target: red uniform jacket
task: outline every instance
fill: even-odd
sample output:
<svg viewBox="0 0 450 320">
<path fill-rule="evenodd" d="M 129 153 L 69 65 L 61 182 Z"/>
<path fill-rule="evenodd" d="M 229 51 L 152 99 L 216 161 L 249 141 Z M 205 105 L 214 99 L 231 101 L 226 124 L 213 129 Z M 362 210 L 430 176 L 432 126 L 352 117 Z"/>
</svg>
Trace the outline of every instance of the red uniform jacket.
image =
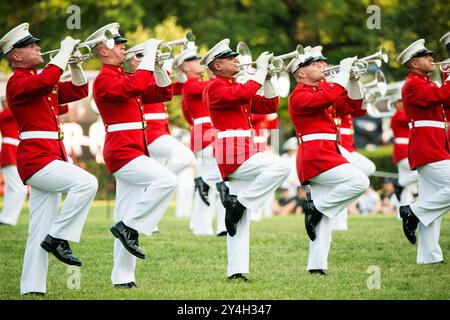
<svg viewBox="0 0 450 320">
<path fill-rule="evenodd" d="M 256 146 L 258 150 L 264 151 L 267 149 L 268 131 L 268 126 L 267 115 L 263 114 L 252 114 L 251 118 L 251 122 L 254 133 L 253 141 L 254 141 Z"/>
<path fill-rule="evenodd" d="M 434 83 L 429 81 L 427 77 L 411 72 L 408 76 L 402 90 L 402 98 L 406 115 L 409 121 L 429 120 L 445 122 L 443 108 L 443 104 L 449 105 L 450 101 L 450 82 L 445 82 L 440 88 Z M 445 130 L 439 128 L 429 127 L 413 128 L 410 131 L 408 151 L 409 164 L 412 170 L 416 169 L 419 166 L 438 161 L 450 159 L 449 146 Z"/>
<path fill-rule="evenodd" d="M 133 74 L 124 73 L 122 66 L 104 65 L 102 69 L 95 80 L 93 86 L 93 96 L 106 129 L 108 125 L 133 122 L 145 122 L 144 117 L 144 108 L 143 104 L 169 101 L 172 97 L 172 85 L 162 88 L 158 87 L 155 82 L 152 72 L 144 70 L 138 70 Z M 137 129 L 135 130 L 126 130 L 106 133 L 104 149 L 103 151 L 106 168 L 110 174 L 118 170 L 129 162 L 137 157 L 144 155 L 148 155 L 146 136 L 144 129 Z"/>
<path fill-rule="evenodd" d="M 274 129 L 278 129 L 279 123 L 279 118 L 277 113 L 272 113 L 274 114 L 269 114 L 265 117 L 267 117 L 267 128 L 271 130 Z"/>
<path fill-rule="evenodd" d="M 205 117 L 209 117 L 209 113 L 202 99 L 203 91 L 210 81 L 203 81 L 199 78 L 189 77 L 182 90 L 182 95 L 183 103 L 185 104 L 186 112 L 191 119 L 192 126 L 191 131 L 191 150 L 195 153 L 205 148 L 215 141 L 215 131 L 211 123 L 209 122 L 198 124 L 194 124 L 194 120 Z"/>
<path fill-rule="evenodd" d="M 147 143 L 150 144 L 159 137 L 163 135 L 170 135 L 168 114 L 166 106 L 162 103 L 156 103 L 152 104 L 144 104 L 144 118 L 146 119 L 148 126 L 146 131 L 147 139 Z M 151 119 L 152 115 L 156 115 L 165 114 L 167 118 L 163 119 Z"/>
<path fill-rule="evenodd" d="M 244 84 L 237 84 L 234 79 L 218 76 L 204 89 L 204 99 L 214 126 L 218 131 L 235 130 L 251 130 L 251 124 L 250 117 L 252 113 L 258 113 L 269 114 L 277 111 L 278 105 L 278 97 L 270 99 L 255 94 L 262 85 L 256 82 L 251 80 Z M 221 173 L 224 180 L 244 162 L 254 154 L 258 152 L 251 138 L 247 137 L 231 137 L 217 140 L 215 146 L 215 156 Z"/>
<path fill-rule="evenodd" d="M 337 116 L 343 114 L 361 109 L 362 100 L 353 100 L 347 97 L 347 92 L 341 86 L 333 83 L 319 82 L 316 87 L 299 83 L 289 97 L 289 104 L 288 109 L 298 137 L 315 133 L 320 133 L 337 134 L 337 128 L 333 118 L 327 109 L 331 106 L 335 108 Z M 338 147 L 337 142 L 328 140 L 315 140 L 301 143 L 297 155 L 297 170 L 299 178 L 302 184 L 321 173 L 340 165 L 348 162 L 340 153 Z"/>
<path fill-rule="evenodd" d="M 395 138 L 409 138 L 409 133 L 408 120 L 404 111 L 398 111 L 394 115 L 391 120 L 391 128 L 393 132 L 394 141 L 393 150 L 393 160 L 395 164 L 408 157 L 408 144 L 400 144 L 395 142 Z"/>
<path fill-rule="evenodd" d="M 19 142 L 18 133 L 18 127 L 16 122 L 9 108 L 6 108 L 0 112 L 0 129 L 2 137 L 2 145 L 0 157 L 0 163 L 1 167 L 5 167 L 9 165 L 16 165 L 16 158 L 17 146 L 12 143 L 6 143 L 5 138 L 13 139 Z"/>
<path fill-rule="evenodd" d="M 447 123 L 447 138 L 449 142 L 450 140 L 450 104 L 446 104 L 444 107 L 444 112 Z M 447 80 L 450 76 L 450 73 L 443 73 L 442 79 L 443 77 L 443 82 Z M 448 65 L 445 70 L 449 70 L 450 68 Z M 448 81 L 450 81 L 449 79 Z"/>
<path fill-rule="evenodd" d="M 356 117 L 363 116 L 368 112 L 365 110 L 360 110 L 362 109 L 344 113 L 346 114 L 340 114 L 335 111 L 333 107 L 329 109 L 334 118 L 337 123 L 338 131 L 339 138 L 338 139 L 340 145 L 350 152 L 354 152 L 356 150 L 354 140 L 354 133 L 353 118 Z"/>
<path fill-rule="evenodd" d="M 67 107 L 59 107 L 58 105 L 78 100 L 88 95 L 88 84 L 81 86 L 75 86 L 70 81 L 62 82 L 58 81 L 63 71 L 58 67 L 50 64 L 39 74 L 33 69 L 16 69 L 7 84 L 6 96 L 12 113 L 17 123 L 20 132 L 31 131 L 61 131 L 59 119 L 59 114 L 67 112 Z M 19 174 L 23 182 L 51 162 L 55 160 L 68 161 L 63 141 L 51 139 L 27 139 L 21 141 L 17 150 L 17 165 Z"/>
</svg>

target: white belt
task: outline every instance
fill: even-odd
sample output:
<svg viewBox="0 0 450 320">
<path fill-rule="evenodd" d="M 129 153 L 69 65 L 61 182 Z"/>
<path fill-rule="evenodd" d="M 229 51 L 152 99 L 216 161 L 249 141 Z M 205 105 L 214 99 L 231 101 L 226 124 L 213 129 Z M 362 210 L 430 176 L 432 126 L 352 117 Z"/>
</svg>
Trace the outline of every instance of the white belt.
<svg viewBox="0 0 450 320">
<path fill-rule="evenodd" d="M 206 123 L 211 123 L 211 118 L 209 117 L 199 117 L 201 118 L 197 118 L 193 120 L 193 124 L 196 125 Z"/>
<path fill-rule="evenodd" d="M 345 135 L 353 135 L 353 130 L 349 128 L 340 128 L 339 130 L 340 134 Z"/>
<path fill-rule="evenodd" d="M 409 142 L 409 138 L 404 138 L 406 137 L 401 138 L 401 137 L 399 138 L 394 138 L 394 143 L 397 144 L 403 144 L 407 145 Z"/>
<path fill-rule="evenodd" d="M 326 140 L 337 141 L 337 136 L 336 134 L 320 133 L 313 133 L 315 134 L 311 134 L 300 136 L 299 135 L 300 142 L 306 142 L 316 140 Z"/>
<path fill-rule="evenodd" d="M 254 142 L 257 143 L 263 143 L 267 142 L 268 138 L 269 137 L 263 136 L 254 136 L 253 139 Z"/>
<path fill-rule="evenodd" d="M 18 146 L 20 142 L 20 140 L 13 138 L 8 137 L 4 137 L 3 139 L 2 137 L 2 143 L 7 144 L 9 144 L 13 145 Z"/>
<path fill-rule="evenodd" d="M 420 120 L 416 121 L 412 121 L 408 123 L 408 125 L 410 129 L 420 127 L 432 127 L 444 129 L 446 128 L 446 123 L 441 121 L 423 120 Z"/>
<path fill-rule="evenodd" d="M 164 120 L 168 119 L 168 114 L 166 113 L 146 113 L 148 114 L 144 114 L 144 119 L 147 120 Z"/>
<path fill-rule="evenodd" d="M 252 135 L 252 131 L 250 130 L 225 130 L 227 131 L 222 131 L 217 133 L 217 137 L 220 139 L 234 137 L 251 137 Z"/>
<path fill-rule="evenodd" d="M 107 132 L 111 133 L 112 132 L 127 130 L 132 130 L 141 129 L 139 130 L 146 129 L 147 127 L 147 122 L 143 121 L 141 122 L 134 122 L 124 123 L 109 125 L 107 127 Z"/>
<path fill-rule="evenodd" d="M 46 131 L 27 131 L 25 132 L 20 132 L 19 134 L 19 138 L 20 140 L 33 139 L 46 139 L 63 140 L 64 136 L 64 132 Z"/>
</svg>

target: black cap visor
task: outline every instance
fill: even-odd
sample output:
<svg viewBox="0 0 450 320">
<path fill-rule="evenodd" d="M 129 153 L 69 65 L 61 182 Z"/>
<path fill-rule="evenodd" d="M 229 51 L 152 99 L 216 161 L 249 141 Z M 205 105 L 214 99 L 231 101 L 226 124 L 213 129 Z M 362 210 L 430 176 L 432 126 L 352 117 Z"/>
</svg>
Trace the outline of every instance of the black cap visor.
<svg viewBox="0 0 450 320">
<path fill-rule="evenodd" d="M 303 62 L 299 64 L 293 73 L 294 73 L 299 69 L 303 67 L 305 67 L 313 63 L 314 62 L 322 60 L 320 57 L 309 57 Z"/>
<path fill-rule="evenodd" d="M 226 50 L 228 51 L 224 51 L 218 54 L 213 57 L 213 60 L 219 59 L 223 59 L 231 57 L 235 57 L 239 55 L 240 54 L 231 50 Z"/>
<path fill-rule="evenodd" d="M 20 40 L 13 45 L 13 48 L 22 48 L 34 43 L 39 43 L 40 41 L 40 39 L 35 37 L 31 35 L 28 35 L 28 36 Z"/>
<path fill-rule="evenodd" d="M 113 37 L 114 39 L 115 44 L 124 43 L 128 42 L 127 41 L 127 39 L 120 36 L 121 35 L 117 35 Z"/>
<path fill-rule="evenodd" d="M 194 56 L 192 56 L 187 58 L 183 60 L 183 62 L 187 62 L 196 60 L 200 60 L 202 58 L 196 55 Z"/>
<path fill-rule="evenodd" d="M 416 58 L 426 56 L 433 55 L 434 53 L 435 52 L 425 49 L 423 49 L 419 51 L 412 55 L 411 58 Z"/>
</svg>

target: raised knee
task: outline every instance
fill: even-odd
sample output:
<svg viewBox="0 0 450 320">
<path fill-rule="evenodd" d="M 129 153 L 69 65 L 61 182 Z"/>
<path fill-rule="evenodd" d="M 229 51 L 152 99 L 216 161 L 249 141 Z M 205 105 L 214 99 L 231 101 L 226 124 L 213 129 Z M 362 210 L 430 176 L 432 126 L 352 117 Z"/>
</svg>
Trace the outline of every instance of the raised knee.
<svg viewBox="0 0 450 320">
<path fill-rule="evenodd" d="M 167 186 L 167 188 L 173 189 L 173 190 L 177 188 L 178 184 L 178 180 L 176 175 L 171 172 L 164 179 Z"/>
<path fill-rule="evenodd" d="M 97 192 L 98 188 L 98 181 L 96 177 L 94 175 L 90 174 L 89 175 L 85 180 L 84 182 L 85 182 L 86 187 L 94 193 Z"/>
<path fill-rule="evenodd" d="M 364 174 L 360 174 L 357 178 L 353 179 L 354 185 L 354 186 L 361 194 L 365 192 L 369 187 L 370 186 L 370 182 L 369 178 L 365 175 Z"/>
</svg>

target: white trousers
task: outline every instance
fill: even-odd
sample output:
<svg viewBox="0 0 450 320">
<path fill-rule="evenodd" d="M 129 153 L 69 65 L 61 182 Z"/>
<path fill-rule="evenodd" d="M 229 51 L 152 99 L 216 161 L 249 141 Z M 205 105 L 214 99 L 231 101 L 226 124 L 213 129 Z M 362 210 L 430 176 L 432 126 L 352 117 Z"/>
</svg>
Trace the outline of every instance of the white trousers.
<svg viewBox="0 0 450 320">
<path fill-rule="evenodd" d="M 150 236 L 164 214 L 175 191 L 177 186 L 177 179 L 175 175 L 166 168 L 151 158 L 146 156 L 139 156 L 128 163 L 113 174 L 116 179 L 116 204 L 114 215 L 116 221 L 122 221 L 127 226 L 132 228 L 145 235 Z M 117 284 L 135 282 L 135 277 L 134 272 L 136 264 L 136 258 L 127 251 L 118 239 L 115 239 L 114 248 L 114 265 L 111 278 L 113 284 Z"/>
<path fill-rule="evenodd" d="M 150 156 L 161 164 L 165 166 L 172 172 L 176 175 L 193 163 L 194 159 L 194 153 L 182 143 L 173 137 L 169 135 L 162 135 L 156 139 L 148 145 L 148 149 Z"/>
<path fill-rule="evenodd" d="M 233 172 L 229 176 L 229 186 L 231 195 L 237 195 L 238 201 L 247 208 L 241 220 L 238 224 L 236 233 L 233 237 L 227 236 L 227 248 L 228 262 L 227 275 L 230 276 L 237 273 L 245 274 L 249 273 L 249 246 L 250 224 L 250 210 L 257 211 L 264 206 L 273 193 L 283 182 L 289 175 L 291 168 L 289 160 L 281 158 L 271 153 L 265 152 L 259 152 L 248 159 Z"/>
<path fill-rule="evenodd" d="M 26 183 L 31 186 L 30 197 L 30 217 L 27 242 L 25 252 L 23 268 L 21 279 L 21 293 L 36 292 L 46 292 L 46 279 L 48 267 L 48 253 L 39 246 L 48 233 L 55 238 L 79 243 L 81 233 L 91 204 L 95 196 L 98 186 L 97 180 L 93 175 L 74 165 L 60 160 L 55 160 L 34 174 Z M 60 199 L 63 192 L 68 193 L 58 216 L 57 213 Z"/>
<path fill-rule="evenodd" d="M 418 194 L 418 174 L 416 170 L 411 170 L 409 164 L 408 159 L 406 158 L 397 163 L 398 173 L 398 177 L 399 177 L 398 181 L 399 185 L 403 187 L 403 189 L 400 196 L 399 203 L 400 206 L 412 203 L 415 199 L 414 194 Z M 397 208 L 397 219 L 401 220 L 399 213 L 399 208 Z"/>
<path fill-rule="evenodd" d="M 350 153 L 349 151 L 340 145 L 339 144 L 339 149 L 342 155 L 348 160 L 350 164 L 362 171 L 366 176 L 370 176 L 374 173 L 376 169 L 375 164 L 371 160 L 366 157 L 355 151 Z M 342 212 L 335 217 L 331 223 L 332 230 L 342 230 L 340 231 L 348 230 L 348 208 L 345 208 Z"/>
<path fill-rule="evenodd" d="M 197 191 L 195 192 L 194 201 L 194 207 L 191 219 L 191 228 L 194 235 L 213 235 L 213 229 L 212 225 L 213 221 L 214 213 L 217 212 L 217 219 L 216 234 L 226 230 L 225 223 L 225 209 L 222 204 L 216 187 L 216 183 L 223 181 L 215 158 L 213 154 L 213 149 L 212 145 L 210 145 L 196 153 L 197 165 L 197 176 L 202 178 L 206 184 L 210 187 L 208 196 L 210 202 L 210 206 L 207 206 L 201 199 Z"/>
<path fill-rule="evenodd" d="M 327 260 L 331 241 L 331 220 L 341 213 L 341 211 L 357 200 L 367 189 L 370 183 L 368 177 L 360 170 L 350 164 L 342 164 L 318 175 L 310 180 L 311 194 L 313 200 L 316 208 L 323 214 L 322 218 L 316 228 L 316 239 L 310 242 L 310 247 L 307 270 L 318 269 L 328 270 Z"/>
<path fill-rule="evenodd" d="M 419 227 L 419 237 L 418 244 L 417 263 L 423 264 L 439 262 L 443 260 L 442 250 L 439 244 L 440 228 L 442 216 L 450 210 L 450 160 L 443 160 L 418 167 L 419 196 L 417 201 L 411 205 L 411 209 L 420 220 Z"/>
<path fill-rule="evenodd" d="M 27 187 L 22 182 L 18 173 L 16 165 L 9 165 L 1 169 L 4 177 L 5 188 L 4 195 L 4 204 L 2 212 L 0 214 L 0 222 L 12 225 L 16 225 L 20 214 L 27 196 Z"/>
<path fill-rule="evenodd" d="M 188 167 L 181 171 L 178 176 L 178 186 L 176 192 L 176 206 L 175 213 L 177 218 L 190 217 L 191 215 L 194 196 L 194 171 L 192 167 Z"/>
<path fill-rule="evenodd" d="M 376 172 L 376 167 L 374 163 L 369 159 L 356 151 L 350 152 L 346 149 L 340 145 L 339 144 L 339 149 L 341 153 L 350 163 L 350 164 L 354 166 L 364 173 L 365 175 L 369 177 L 374 174 L 375 170 Z"/>
</svg>

